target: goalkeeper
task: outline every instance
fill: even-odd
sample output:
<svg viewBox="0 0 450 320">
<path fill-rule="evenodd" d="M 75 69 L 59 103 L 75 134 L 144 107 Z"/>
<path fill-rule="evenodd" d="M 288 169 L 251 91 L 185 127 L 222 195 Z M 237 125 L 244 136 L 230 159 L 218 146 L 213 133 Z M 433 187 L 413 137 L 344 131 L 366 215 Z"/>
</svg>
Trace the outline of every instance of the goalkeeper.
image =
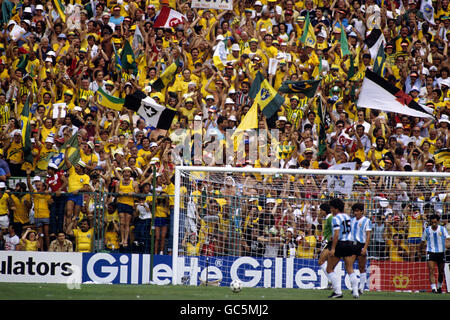
<svg viewBox="0 0 450 320">
<path fill-rule="evenodd" d="M 328 203 L 322 203 L 319 208 L 320 208 L 319 216 L 322 220 L 322 234 L 323 234 L 321 246 L 321 252 L 319 256 L 318 263 L 320 267 L 327 277 L 328 281 L 327 288 L 331 288 L 331 282 L 328 276 L 327 269 L 327 261 L 331 246 L 332 242 L 331 240 L 332 236 L 332 219 L 333 217 L 330 210 Z"/>
</svg>

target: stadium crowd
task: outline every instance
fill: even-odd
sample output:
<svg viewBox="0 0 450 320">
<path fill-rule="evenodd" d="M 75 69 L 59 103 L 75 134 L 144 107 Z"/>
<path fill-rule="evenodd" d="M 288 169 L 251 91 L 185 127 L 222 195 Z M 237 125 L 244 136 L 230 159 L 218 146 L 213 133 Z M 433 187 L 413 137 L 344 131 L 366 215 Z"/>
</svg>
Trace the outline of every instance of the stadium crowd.
<svg viewBox="0 0 450 320">
<path fill-rule="evenodd" d="M 109 0 L 77 1 L 3 0 L 0 42 L 0 139 L 0 225 L 2 229 L 2 247 L 6 250 L 74 251 L 92 252 L 95 239 L 100 239 L 105 250 L 150 250 L 150 224 L 154 225 L 155 253 L 170 253 L 172 247 L 174 194 L 174 166 L 184 161 L 173 152 L 179 146 L 200 136 L 204 146 L 215 143 L 223 147 L 227 130 L 237 128 L 253 104 L 250 89 L 259 71 L 284 99 L 274 118 L 267 119 L 259 109 L 258 128 L 279 129 L 280 135 L 271 145 L 284 150 L 276 160 L 280 168 L 327 169 L 338 164 L 355 161 L 359 170 L 449 172 L 450 160 L 434 153 L 450 148 L 450 105 L 448 47 L 450 17 L 448 0 L 432 1 L 434 25 L 424 18 L 420 0 L 333 0 L 291 0 L 233 1 L 233 10 L 193 9 L 189 0 Z M 183 248 L 189 254 L 211 254 L 292 255 L 294 250 L 297 257 L 316 258 L 324 236 L 322 223 L 329 212 L 321 201 L 321 177 L 296 177 L 290 188 L 288 177 L 278 182 L 279 191 L 257 175 L 247 175 L 245 180 L 222 179 L 222 183 L 201 183 L 184 191 L 198 195 L 195 226 L 183 233 Z M 382 198 L 378 211 L 371 212 L 373 227 L 371 256 L 396 260 L 419 260 L 420 240 L 430 211 L 440 212 L 443 224 L 447 223 L 446 204 L 438 208 L 436 202 L 444 202 L 449 191 L 445 180 L 420 182 L 390 177 L 369 179 L 361 175 L 354 182 L 354 193 Z M 378 27 L 385 40 L 382 76 L 416 102 L 431 108 L 434 118 L 420 118 L 382 110 L 357 107 L 357 100 L 366 70 L 372 69 L 376 59 L 371 54 L 367 38 Z M 98 99 L 100 91 L 116 98 L 124 99 L 134 91 L 142 91 L 164 107 L 178 111 L 168 130 L 150 126 L 134 110 L 108 108 Z M 231 216 L 229 199 L 237 194 L 242 202 L 238 236 L 244 243 L 227 239 L 227 215 Z M 304 81 L 320 79 L 318 89 L 311 97 L 303 91 L 285 93 L 279 90 L 285 81 Z M 168 7 L 184 15 L 187 20 L 172 27 L 153 27 L 163 9 Z M 162 73 L 175 62 L 179 63 L 174 76 L 158 91 L 153 84 L 158 82 Z M 250 161 L 247 148 L 243 162 L 232 159 L 233 166 L 270 167 L 271 162 Z M 122 53 L 127 43 L 133 46 L 133 61 L 124 61 Z M 200 165 L 216 166 L 214 157 L 205 150 Z M 225 42 L 226 60 L 215 60 L 216 47 Z M 326 122 L 326 149 L 321 153 L 320 128 Z M 26 120 L 31 126 L 31 148 L 26 150 L 25 127 Z M 308 27 L 314 35 L 312 43 L 303 39 Z M 137 29 L 144 41 L 133 44 Z M 157 198 L 153 202 L 152 187 L 155 177 Z M 323 103 L 325 116 L 319 117 L 319 101 Z M 78 152 L 80 158 L 74 163 L 70 152 Z M 135 69 L 126 69 L 123 64 L 135 62 Z M 349 52 L 344 55 L 341 46 L 345 43 Z M 203 219 L 214 214 L 216 219 Z M 32 154 L 31 164 L 25 161 Z M 27 107 L 31 115 L 23 114 Z"/>
</svg>

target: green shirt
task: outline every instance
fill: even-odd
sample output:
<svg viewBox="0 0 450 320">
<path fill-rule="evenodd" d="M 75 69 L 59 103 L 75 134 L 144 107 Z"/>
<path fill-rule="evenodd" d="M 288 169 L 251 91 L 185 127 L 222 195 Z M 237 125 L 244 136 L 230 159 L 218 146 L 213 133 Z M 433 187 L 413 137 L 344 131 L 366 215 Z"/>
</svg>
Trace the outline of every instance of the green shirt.
<svg viewBox="0 0 450 320">
<path fill-rule="evenodd" d="M 333 216 L 332 214 L 328 214 L 324 223 L 323 232 L 323 238 L 324 240 L 331 241 L 332 235 L 333 234 L 332 229 L 332 222 Z"/>
</svg>

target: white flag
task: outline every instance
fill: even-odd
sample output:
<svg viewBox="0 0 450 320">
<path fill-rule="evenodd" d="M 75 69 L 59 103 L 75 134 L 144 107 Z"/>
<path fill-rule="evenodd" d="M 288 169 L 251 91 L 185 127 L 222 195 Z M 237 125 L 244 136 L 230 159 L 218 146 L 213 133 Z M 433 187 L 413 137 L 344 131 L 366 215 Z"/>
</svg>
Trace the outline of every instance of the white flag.
<svg viewBox="0 0 450 320">
<path fill-rule="evenodd" d="M 332 176 L 332 175 L 327 176 L 328 190 L 333 191 L 334 193 L 351 194 L 353 187 L 354 175 L 347 175 L 343 174 L 341 175 L 336 175 Z M 337 164 L 328 168 L 328 170 L 355 170 L 356 162 L 346 162 L 348 163 Z"/>
<path fill-rule="evenodd" d="M 144 119 L 146 124 L 151 126 L 157 128 L 168 130 L 176 113 L 176 111 L 167 108 L 159 104 L 153 99 L 147 96 L 146 98 L 142 99 L 139 109 L 137 111 L 138 115 Z"/>
<path fill-rule="evenodd" d="M 136 25 L 136 27 L 134 35 L 132 42 L 132 47 L 135 52 L 139 46 L 139 44 L 143 44 L 144 43 L 144 39 L 142 34 L 139 28 L 140 27 Z"/>
<path fill-rule="evenodd" d="M 422 13 L 424 17 L 430 24 L 435 25 L 434 16 L 434 9 L 432 5 L 432 1 L 430 0 L 422 0 L 420 10 Z"/>
</svg>

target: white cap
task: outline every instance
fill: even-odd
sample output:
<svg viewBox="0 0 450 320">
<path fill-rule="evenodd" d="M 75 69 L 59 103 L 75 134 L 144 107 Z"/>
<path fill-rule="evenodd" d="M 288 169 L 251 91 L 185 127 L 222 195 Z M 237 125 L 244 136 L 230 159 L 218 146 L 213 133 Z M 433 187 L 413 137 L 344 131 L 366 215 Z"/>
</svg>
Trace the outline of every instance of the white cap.
<svg viewBox="0 0 450 320">
<path fill-rule="evenodd" d="M 47 54 L 47 56 L 52 56 L 56 57 L 56 53 L 53 51 L 49 51 Z"/>
<path fill-rule="evenodd" d="M 226 98 L 225 103 L 226 104 L 235 104 L 234 100 L 230 98 Z"/>
<path fill-rule="evenodd" d="M 77 164 L 84 168 L 85 166 L 86 168 L 86 163 L 84 161 L 80 160 L 79 160 Z"/>
<path fill-rule="evenodd" d="M 153 157 L 150 162 L 150 164 L 155 164 L 159 162 L 159 158 L 157 157 Z"/>
<path fill-rule="evenodd" d="M 325 31 L 323 30 L 321 30 L 317 36 L 324 37 L 322 38 L 327 38 L 327 35 Z"/>
<path fill-rule="evenodd" d="M 237 121 L 236 117 L 233 115 L 232 114 L 229 118 L 230 121 Z"/>
<path fill-rule="evenodd" d="M 449 118 L 448 115 L 444 114 L 443 114 L 439 120 L 439 122 L 445 122 L 450 124 Z"/>
<path fill-rule="evenodd" d="M 194 118 L 194 121 L 202 121 L 202 117 L 200 115 L 196 115 Z"/>
<path fill-rule="evenodd" d="M 42 10 L 43 12 L 44 8 L 42 4 L 37 4 L 39 5 L 36 5 L 35 9 L 38 10 Z"/>
<path fill-rule="evenodd" d="M 261 1 L 256 1 L 254 4 L 254 6 L 258 6 L 257 5 L 263 6 L 262 5 Z"/>
<path fill-rule="evenodd" d="M 41 178 L 38 176 L 34 176 L 32 180 L 32 183 L 39 182 L 41 181 Z"/>
<path fill-rule="evenodd" d="M 53 63 L 53 59 L 51 57 L 47 57 L 45 60 L 45 62 L 49 62 Z"/>
<path fill-rule="evenodd" d="M 234 43 L 231 48 L 232 51 L 240 51 L 240 48 L 238 44 L 236 43 Z"/>
<path fill-rule="evenodd" d="M 365 171 L 370 167 L 371 163 L 370 161 L 364 161 L 361 166 L 360 170 L 363 171 Z"/>
<path fill-rule="evenodd" d="M 26 19 L 21 21 L 23 21 L 23 22 L 29 25 L 31 25 L 31 24 L 30 20 Z"/>
<path fill-rule="evenodd" d="M 32 13 L 32 11 L 31 7 L 27 7 L 24 9 L 24 13 Z"/>
<path fill-rule="evenodd" d="M 216 41 L 223 40 L 224 40 L 224 36 L 223 35 L 219 35 L 216 37 Z"/>
<path fill-rule="evenodd" d="M 379 199 L 380 201 L 379 203 L 381 207 L 385 208 L 389 205 L 389 201 L 385 198 L 381 198 Z"/>
<path fill-rule="evenodd" d="M 277 119 L 280 121 L 287 121 L 287 118 L 285 116 L 281 116 Z"/>
<path fill-rule="evenodd" d="M 205 99 L 205 100 L 212 99 L 214 100 L 214 96 L 212 95 L 207 95 Z"/>
<path fill-rule="evenodd" d="M 396 126 L 396 128 L 403 128 L 403 127 L 402 123 L 397 123 Z"/>
<path fill-rule="evenodd" d="M 156 147 L 159 145 L 155 142 L 151 142 L 150 144 L 150 148 L 155 147 Z"/>
<path fill-rule="evenodd" d="M 45 141 L 45 143 L 49 142 L 47 143 L 52 143 L 53 144 L 54 143 L 54 139 L 51 137 L 47 137 Z"/>
<path fill-rule="evenodd" d="M 52 168 L 57 170 L 58 168 L 58 167 L 55 163 L 51 162 L 48 164 L 48 167 Z"/>
<path fill-rule="evenodd" d="M 0 182 L 0 189 L 6 188 L 6 184 L 4 182 Z"/>
<path fill-rule="evenodd" d="M 20 129 L 16 129 L 11 132 L 11 137 L 13 137 L 17 134 L 22 135 L 22 131 Z"/>
</svg>

